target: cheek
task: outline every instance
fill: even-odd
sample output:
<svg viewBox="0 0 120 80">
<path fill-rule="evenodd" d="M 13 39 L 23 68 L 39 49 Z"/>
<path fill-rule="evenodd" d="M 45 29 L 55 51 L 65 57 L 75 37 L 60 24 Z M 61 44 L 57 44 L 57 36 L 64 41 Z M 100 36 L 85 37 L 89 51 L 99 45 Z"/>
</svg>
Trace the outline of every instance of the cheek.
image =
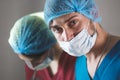
<svg viewBox="0 0 120 80">
<path fill-rule="evenodd" d="M 55 38 L 59 41 L 62 41 L 62 36 L 59 34 L 54 34 Z"/>
<path fill-rule="evenodd" d="M 78 28 L 73 29 L 74 34 L 76 34 L 80 32 L 81 30 L 80 26 L 76 27 Z"/>
<path fill-rule="evenodd" d="M 84 28 L 80 25 L 78 25 L 72 30 L 74 33 L 74 35 L 76 35 Z"/>
<path fill-rule="evenodd" d="M 84 24 L 85 26 L 84 22 L 79 21 L 73 28 L 74 32 L 80 33 L 79 32 L 85 27 Z"/>
</svg>

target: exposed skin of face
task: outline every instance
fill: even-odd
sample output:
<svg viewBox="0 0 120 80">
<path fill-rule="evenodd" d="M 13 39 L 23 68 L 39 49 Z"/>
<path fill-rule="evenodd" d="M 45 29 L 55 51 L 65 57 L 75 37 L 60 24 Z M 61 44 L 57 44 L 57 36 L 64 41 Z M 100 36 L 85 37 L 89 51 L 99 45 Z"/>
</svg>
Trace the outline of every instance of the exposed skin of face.
<svg viewBox="0 0 120 80">
<path fill-rule="evenodd" d="M 50 27 L 54 34 L 57 39 L 57 40 L 62 41 L 69 41 L 75 37 L 83 28 L 86 28 L 87 30 L 87 27 L 89 31 L 88 32 L 92 35 L 94 31 L 93 32 L 93 26 L 94 26 L 87 17 L 84 16 L 78 13 L 74 12 L 72 12 L 72 13 L 64 15 L 54 19 L 52 22 L 51 20 Z M 88 25 L 89 23 L 89 27 Z M 90 27 L 91 25 L 92 27 Z M 92 29 L 89 29 L 90 28 Z"/>
</svg>

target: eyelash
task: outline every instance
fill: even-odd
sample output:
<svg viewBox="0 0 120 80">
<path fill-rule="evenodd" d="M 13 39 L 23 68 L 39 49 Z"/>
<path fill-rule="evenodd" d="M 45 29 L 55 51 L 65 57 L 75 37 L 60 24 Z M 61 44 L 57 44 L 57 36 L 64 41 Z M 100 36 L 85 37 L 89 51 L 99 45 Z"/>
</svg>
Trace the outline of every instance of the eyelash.
<svg viewBox="0 0 120 80">
<path fill-rule="evenodd" d="M 70 28 L 73 28 L 77 26 L 78 22 L 78 19 L 74 19 L 70 20 L 66 25 Z M 58 26 L 55 26 L 50 29 L 55 33 L 62 33 L 63 29 L 62 28 Z"/>
<path fill-rule="evenodd" d="M 68 25 L 68 26 L 72 28 L 73 27 L 77 24 L 78 21 L 77 20 L 73 20 L 69 22 Z"/>
<path fill-rule="evenodd" d="M 56 33 L 58 33 L 62 32 L 62 28 L 56 27 L 51 29 L 53 30 L 52 31 Z"/>
</svg>

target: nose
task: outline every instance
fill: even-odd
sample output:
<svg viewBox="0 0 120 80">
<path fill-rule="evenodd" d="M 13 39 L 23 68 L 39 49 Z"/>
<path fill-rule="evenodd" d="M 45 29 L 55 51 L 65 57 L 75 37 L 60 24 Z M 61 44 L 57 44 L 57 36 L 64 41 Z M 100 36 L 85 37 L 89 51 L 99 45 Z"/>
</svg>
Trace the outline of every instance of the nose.
<svg viewBox="0 0 120 80">
<path fill-rule="evenodd" d="M 74 32 L 71 30 L 65 29 L 67 30 L 64 29 L 61 36 L 63 41 L 69 41 L 74 38 Z"/>
</svg>

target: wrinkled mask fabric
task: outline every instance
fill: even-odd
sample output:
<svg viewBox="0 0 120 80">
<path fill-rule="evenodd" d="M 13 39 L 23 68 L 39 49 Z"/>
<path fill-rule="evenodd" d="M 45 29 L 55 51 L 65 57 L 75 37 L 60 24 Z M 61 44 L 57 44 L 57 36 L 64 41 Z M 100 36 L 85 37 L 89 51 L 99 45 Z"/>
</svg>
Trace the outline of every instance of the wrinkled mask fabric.
<svg viewBox="0 0 120 80">
<path fill-rule="evenodd" d="M 25 62 L 29 68 L 33 70 L 37 70 L 37 71 L 45 68 L 49 66 L 49 65 L 52 61 L 53 59 L 49 57 L 47 57 L 43 62 L 38 65 L 34 67 L 33 67 L 31 62 L 29 61 L 25 61 Z"/>
<path fill-rule="evenodd" d="M 66 42 L 62 41 L 58 41 L 58 43 L 59 43 L 61 48 L 69 54 L 73 56 L 81 56 L 87 54 L 91 49 L 94 45 L 97 37 L 97 35 L 96 30 L 92 36 L 89 34 L 86 28 L 84 28 L 81 32 L 70 41 Z"/>
</svg>

